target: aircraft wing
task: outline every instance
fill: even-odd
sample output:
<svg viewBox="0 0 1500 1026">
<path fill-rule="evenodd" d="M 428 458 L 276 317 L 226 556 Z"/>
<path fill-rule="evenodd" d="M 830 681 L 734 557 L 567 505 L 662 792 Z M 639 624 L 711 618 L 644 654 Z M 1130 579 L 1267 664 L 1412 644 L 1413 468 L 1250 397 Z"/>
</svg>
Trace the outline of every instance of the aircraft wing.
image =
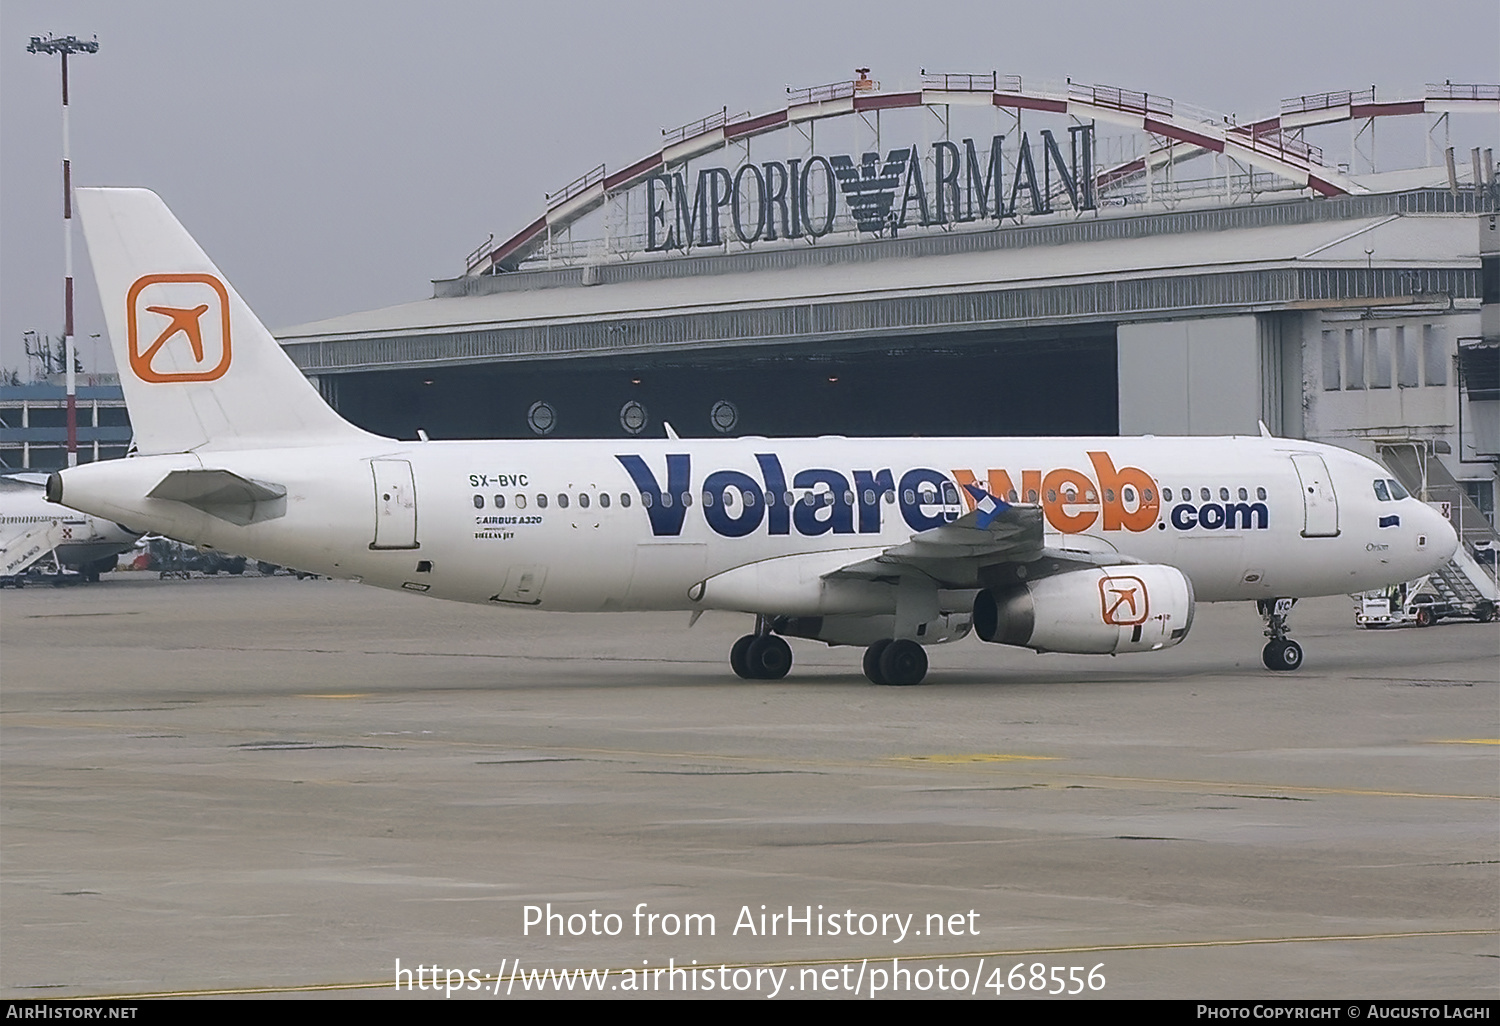
<svg viewBox="0 0 1500 1026">
<path fill-rule="evenodd" d="M 990 503 L 981 498 L 979 506 L 957 520 L 913 535 L 909 541 L 889 548 L 878 555 L 858 561 L 821 575 L 826 579 L 894 581 L 914 571 L 933 579 L 940 587 L 958 589 L 982 587 L 998 579 L 1024 577 L 1035 579 L 1087 566 L 1112 565 L 1140 562 L 1117 552 L 1069 548 L 1046 544 L 1043 510 L 1039 505 L 1009 504 L 989 497 Z M 1016 572 L 1024 564 L 1028 569 Z"/>
</svg>

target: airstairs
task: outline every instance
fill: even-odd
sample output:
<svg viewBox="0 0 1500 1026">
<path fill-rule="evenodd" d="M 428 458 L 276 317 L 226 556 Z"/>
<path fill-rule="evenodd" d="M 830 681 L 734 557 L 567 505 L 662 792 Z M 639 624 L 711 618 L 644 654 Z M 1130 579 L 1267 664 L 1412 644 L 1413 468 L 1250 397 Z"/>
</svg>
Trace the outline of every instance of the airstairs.
<svg viewBox="0 0 1500 1026">
<path fill-rule="evenodd" d="M 55 560 L 55 548 L 63 541 L 65 528 L 62 522 L 55 520 L 44 522 L 21 535 L 5 540 L 0 550 L 0 578 L 12 578 L 20 575 L 45 558 L 51 557 Z"/>
</svg>

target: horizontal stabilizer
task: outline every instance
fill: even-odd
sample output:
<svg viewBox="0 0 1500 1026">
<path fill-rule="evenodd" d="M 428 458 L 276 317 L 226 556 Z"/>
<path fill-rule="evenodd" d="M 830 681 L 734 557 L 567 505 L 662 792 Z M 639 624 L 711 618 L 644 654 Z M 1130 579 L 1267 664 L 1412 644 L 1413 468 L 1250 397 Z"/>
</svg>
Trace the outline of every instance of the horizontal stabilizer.
<svg viewBox="0 0 1500 1026">
<path fill-rule="evenodd" d="M 179 502 L 198 508 L 211 515 L 242 526 L 251 523 L 284 515 L 286 488 L 282 485 L 245 478 L 224 469 L 173 470 L 148 493 L 148 497 Z"/>
</svg>

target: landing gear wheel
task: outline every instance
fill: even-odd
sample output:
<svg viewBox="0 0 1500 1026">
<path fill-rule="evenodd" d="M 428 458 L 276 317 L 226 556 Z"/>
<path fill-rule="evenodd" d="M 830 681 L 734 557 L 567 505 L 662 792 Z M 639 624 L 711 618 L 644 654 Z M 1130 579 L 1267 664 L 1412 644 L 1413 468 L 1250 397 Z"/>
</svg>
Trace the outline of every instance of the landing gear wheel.
<svg viewBox="0 0 1500 1026">
<path fill-rule="evenodd" d="M 867 647 L 863 659 L 863 672 L 870 682 L 877 685 L 886 685 L 890 683 L 882 674 L 880 668 L 881 657 L 885 651 L 891 644 L 891 639 L 882 639 Z"/>
<path fill-rule="evenodd" d="M 785 640 L 775 635 L 765 635 L 754 638 L 747 651 L 747 664 L 755 679 L 774 680 L 784 678 L 790 670 L 793 660 L 790 648 Z"/>
<path fill-rule="evenodd" d="M 928 666 L 928 661 L 922 646 L 913 641 L 905 639 L 895 639 L 887 646 L 879 657 L 879 669 L 887 684 L 898 686 L 906 686 L 920 684 L 925 676 Z"/>
<path fill-rule="evenodd" d="M 1477 622 L 1484 623 L 1488 623 L 1494 620 L 1496 613 L 1496 609 L 1494 603 L 1489 601 L 1484 601 L 1477 606 L 1475 612 L 1475 618 Z"/>
<path fill-rule="evenodd" d="M 1266 667 L 1274 671 L 1291 671 L 1299 668 L 1303 658 L 1302 649 L 1298 643 L 1289 639 L 1269 641 L 1263 650 L 1263 662 Z"/>
<path fill-rule="evenodd" d="M 1421 608 L 1416 611 L 1415 625 L 1419 628 L 1423 628 L 1431 626 L 1434 621 L 1433 612 L 1427 608 Z"/>
<path fill-rule="evenodd" d="M 732 668 L 736 675 L 743 679 L 754 679 L 754 675 L 751 670 L 748 657 L 750 648 L 757 639 L 757 635 L 746 635 L 737 640 L 730 650 L 729 659 Z"/>
</svg>

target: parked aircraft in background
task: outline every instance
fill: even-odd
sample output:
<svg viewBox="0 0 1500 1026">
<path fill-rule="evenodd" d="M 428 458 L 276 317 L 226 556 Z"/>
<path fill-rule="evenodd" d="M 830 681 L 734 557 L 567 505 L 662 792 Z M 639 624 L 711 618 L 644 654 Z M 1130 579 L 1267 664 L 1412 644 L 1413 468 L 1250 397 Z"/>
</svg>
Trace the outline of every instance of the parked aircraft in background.
<svg viewBox="0 0 1500 1026">
<path fill-rule="evenodd" d="M 755 616 L 755 628 L 733 645 L 729 663 L 742 678 L 781 678 L 792 664 L 788 637 L 865 647 L 864 673 L 877 684 L 916 684 L 928 670 L 925 647 L 975 633 L 985 641 L 1056 652 L 1115 654 L 1173 647 L 1187 637 L 1198 601 L 1256 601 L 1267 623 L 1263 662 L 1274 670 L 1296 669 L 1303 653 L 1288 636 L 1287 616 L 1296 597 L 1350 593 L 1416 577 L 1445 562 L 1457 542 L 1446 520 L 1404 492 L 1381 465 L 1342 449 L 1270 436 L 1218 438 L 1091 438 L 776 439 L 410 442 L 378 437 L 348 424 L 326 404 L 156 195 L 140 189 L 83 189 L 78 202 L 136 437 L 138 456 L 66 469 L 49 479 L 48 498 L 123 523 L 215 549 L 441 599 L 553 610 L 732 610 Z"/>
<path fill-rule="evenodd" d="M 86 579 L 97 580 L 100 574 L 114 568 L 118 554 L 131 550 L 141 535 L 123 529 L 109 520 L 59 508 L 47 502 L 44 494 L 46 475 L 28 472 L 0 477 L 0 578 L 16 578 L 37 564 L 55 556 L 57 565 L 79 571 Z"/>
</svg>

